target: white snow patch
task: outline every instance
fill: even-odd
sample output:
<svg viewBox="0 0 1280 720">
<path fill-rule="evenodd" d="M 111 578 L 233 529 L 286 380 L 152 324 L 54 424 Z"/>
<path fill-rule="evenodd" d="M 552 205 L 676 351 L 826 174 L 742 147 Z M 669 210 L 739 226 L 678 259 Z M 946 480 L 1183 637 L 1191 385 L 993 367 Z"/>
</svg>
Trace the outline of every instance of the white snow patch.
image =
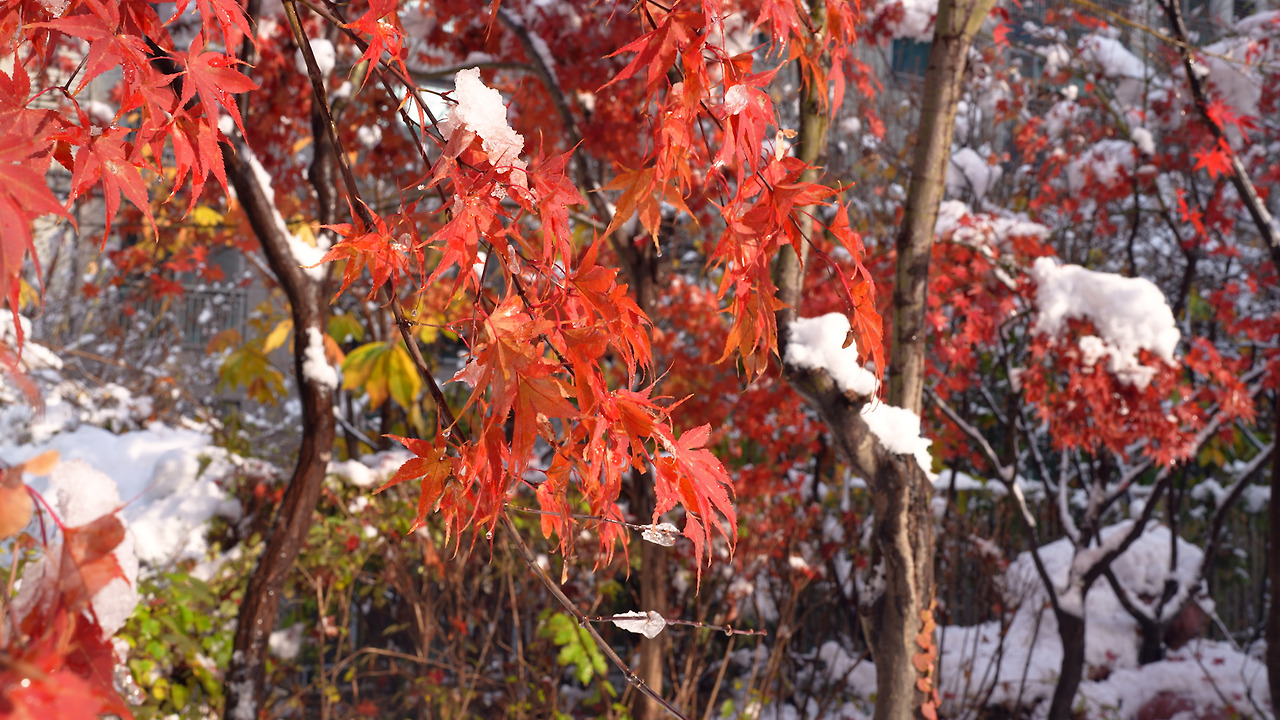
<svg viewBox="0 0 1280 720">
<path fill-rule="evenodd" d="M 357 139 L 367 150 L 372 150 L 378 146 L 382 139 L 383 135 L 382 128 L 377 125 L 368 125 L 357 128 Z"/>
<path fill-rule="evenodd" d="M 317 327 L 306 327 L 307 344 L 302 368 L 304 377 L 322 386 L 335 390 L 339 385 L 337 372 L 327 359 L 324 344 L 324 335 Z"/>
<path fill-rule="evenodd" d="M 725 112 L 729 115 L 737 115 L 746 109 L 750 98 L 750 94 L 746 85 L 738 84 L 727 89 L 724 94 L 724 106 Z"/>
<path fill-rule="evenodd" d="M 1137 147 L 1141 154 L 1149 156 L 1155 154 L 1155 142 L 1152 134 L 1146 127 L 1136 126 L 1131 131 L 1131 140 Z"/>
<path fill-rule="evenodd" d="M 972 246 L 991 256 L 993 250 L 1005 247 L 1010 239 L 1019 237 L 1046 239 L 1050 234 L 1049 228 L 1028 218 L 1025 214 L 1017 213 L 1000 214 L 976 213 L 962 200 L 946 200 L 939 204 L 938 216 L 935 225 L 935 233 L 939 238 L 949 235 L 952 241 Z"/>
<path fill-rule="evenodd" d="M 861 413 L 869 428 L 888 452 L 897 454 L 914 456 L 917 462 L 931 481 L 936 479 L 936 474 L 932 472 L 932 459 L 928 449 L 932 441 L 921 437 L 921 421 L 919 415 L 909 410 L 877 401 L 872 401 L 864 406 Z"/>
<path fill-rule="evenodd" d="M 273 631 L 269 636 L 268 645 L 269 652 L 277 658 L 287 661 L 297 658 L 301 651 L 305 627 L 304 623 L 296 623 L 291 626 Z"/>
<path fill-rule="evenodd" d="M 311 38 L 309 42 L 318 68 L 322 76 L 327 77 L 332 71 L 336 64 L 336 51 L 332 42 L 325 38 Z M 307 74 L 307 68 L 302 51 L 298 48 L 295 52 L 295 63 L 298 73 Z"/>
<path fill-rule="evenodd" d="M 481 81 L 479 68 L 469 68 L 456 72 L 454 99 L 458 102 L 450 110 L 448 116 L 441 124 L 441 131 L 448 136 L 460 130 L 471 131 L 481 138 L 483 148 L 495 168 L 509 168 L 510 183 L 527 188 L 526 163 L 519 158 L 524 146 L 524 138 L 509 126 L 506 119 L 506 109 L 501 95 L 498 91 L 488 87 Z"/>
<path fill-rule="evenodd" d="M 51 472 L 45 496 L 64 525 L 71 527 L 83 526 L 107 515 L 118 514 L 122 507 L 119 491 L 114 480 L 82 460 L 60 461 Z M 125 624 L 138 602 L 136 587 L 139 568 L 138 558 L 135 552 L 135 539 L 128 531 L 128 523 L 121 519 L 127 533 L 113 552 L 123 577 L 114 577 L 92 597 L 90 604 L 104 637 L 111 637 Z M 59 550 L 51 550 L 41 562 L 48 563 L 50 555 L 61 554 Z"/>
<path fill-rule="evenodd" d="M 327 236 L 323 233 L 315 237 L 316 245 L 310 245 L 288 229 L 287 224 L 274 202 L 274 190 L 270 176 L 252 151 L 242 144 L 239 149 L 243 151 L 243 157 L 248 164 L 271 207 L 272 220 L 287 243 L 291 253 L 299 266 L 303 268 L 309 277 L 317 281 L 324 281 L 328 269 L 320 264 L 328 248 Z"/>
<path fill-rule="evenodd" d="M 1130 175 L 1134 172 L 1136 156 L 1134 142 L 1117 139 L 1106 139 L 1096 143 L 1077 157 L 1071 160 L 1066 169 L 1069 192 L 1081 192 L 1091 180 L 1106 186 L 1111 186 L 1125 178 L 1121 171 Z"/>
<path fill-rule="evenodd" d="M 658 545 L 666 547 L 674 546 L 675 540 L 679 533 L 678 528 L 671 523 L 667 522 L 657 524 L 653 524 L 642 526 L 642 538 L 646 541 Z"/>
<path fill-rule="evenodd" d="M 946 184 L 947 192 L 954 196 L 961 196 L 970 190 L 975 200 L 981 200 L 1001 177 L 1002 171 L 1000 167 L 988 164 L 974 149 L 966 147 L 952 154 L 947 170 Z"/>
<path fill-rule="evenodd" d="M 937 0 L 890 0 L 877 5 L 874 12 L 877 18 L 892 13 L 898 17 L 887 22 L 886 26 L 894 38 L 915 40 L 919 42 L 931 42 L 934 34 L 934 23 L 938 6 Z"/>
<path fill-rule="evenodd" d="M 1142 61 L 1130 52 L 1119 40 L 1096 34 L 1089 34 L 1081 38 L 1078 45 L 1082 58 L 1096 65 L 1104 77 L 1138 79 L 1145 77 L 1146 68 Z"/>
<path fill-rule="evenodd" d="M 76 464 L 107 475 L 115 483 L 110 493 L 93 496 L 78 485 L 73 485 L 75 498 L 73 525 L 88 512 L 80 509 L 84 502 L 99 508 L 122 509 L 138 558 L 155 568 L 181 558 L 203 559 L 208 549 L 203 532 L 208 521 L 216 515 L 238 520 L 241 506 L 220 487 L 217 480 L 235 473 L 240 459 L 211 444 L 211 438 L 203 432 L 173 428 L 157 423 L 145 429 L 117 435 L 89 424 L 58 434 L 44 442 L 19 446 L 0 445 L 0 460 L 13 465 L 52 449 L 59 452 L 63 465 Z M 43 483 L 33 480 L 29 484 L 42 491 Z M 57 486 L 51 479 L 49 487 L 54 490 Z"/>
<path fill-rule="evenodd" d="M 381 485 L 409 459 L 414 456 L 404 450 L 389 450 L 366 456 L 359 460 L 329 461 L 326 474 L 340 477 L 358 488 L 368 488 Z"/>
</svg>

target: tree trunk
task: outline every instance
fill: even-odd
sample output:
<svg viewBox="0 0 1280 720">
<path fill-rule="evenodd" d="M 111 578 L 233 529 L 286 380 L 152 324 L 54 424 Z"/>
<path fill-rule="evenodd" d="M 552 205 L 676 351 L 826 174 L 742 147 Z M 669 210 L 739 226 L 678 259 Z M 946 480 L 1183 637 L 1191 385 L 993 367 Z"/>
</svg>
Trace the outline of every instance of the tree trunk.
<svg viewBox="0 0 1280 720">
<path fill-rule="evenodd" d="M 931 483 L 912 456 L 896 455 L 881 462 L 869 484 L 874 514 L 871 564 L 873 574 L 883 572 L 883 590 L 863 607 L 863 625 L 876 669 L 877 698 L 873 717 L 878 720 L 918 717 L 922 706 L 933 701 L 930 692 L 922 691 L 919 680 L 932 684 L 932 665 L 937 661 L 932 631 L 924 626 L 931 615 L 934 590 L 933 545 L 933 517 L 929 510 Z M 923 673 L 917 669 L 917 654 L 929 669 Z"/>
<path fill-rule="evenodd" d="M 325 332 L 329 312 L 327 283 L 308 274 L 300 265 L 275 217 L 278 212 L 268 199 L 246 160 L 224 145 L 227 174 L 261 244 L 267 261 L 288 299 L 294 326 L 294 371 L 302 406 L 301 440 L 296 465 L 269 530 L 259 562 L 249 579 L 238 616 L 232 659 L 227 671 L 225 689 L 225 717 L 229 720 L 253 720 L 258 717 L 265 694 L 265 665 L 269 637 L 276 624 L 279 602 L 287 576 L 306 541 L 334 445 L 337 424 L 333 412 L 336 388 L 314 378 L 303 371 L 311 331 Z M 317 109 L 313 105 L 312 120 L 316 150 L 310 176 L 319 204 L 318 221 L 331 225 L 336 218 L 338 203 L 333 166 L 334 148 Z M 238 151 L 247 152 L 242 143 Z"/>
<path fill-rule="evenodd" d="M 669 578 L 666 548 L 643 540 L 640 544 L 641 554 L 640 583 L 640 610 L 645 611 L 654 611 L 666 617 L 668 611 L 668 592 Z M 666 633 L 661 633 L 653 638 L 641 638 L 640 643 L 640 660 L 636 672 L 644 682 L 659 695 L 663 692 Z M 655 501 L 652 478 L 648 473 L 635 473 L 637 504 L 637 516 L 641 522 L 649 522 Z M 640 720 L 658 720 L 669 717 L 666 709 L 651 699 L 641 694 L 637 694 L 637 706 L 633 715 Z"/>
<path fill-rule="evenodd" d="M 1048 716 L 1049 720 L 1071 720 L 1073 700 L 1082 678 L 1085 658 L 1085 621 L 1083 616 L 1059 611 L 1056 616 L 1063 645 L 1063 656 L 1062 671 L 1053 696 Z"/>
<path fill-rule="evenodd" d="M 898 456 L 890 463 L 881 462 L 870 482 L 874 506 L 872 568 L 884 573 L 884 592 L 867 607 L 864 624 L 877 672 L 877 698 L 874 720 L 895 720 L 923 716 L 922 707 L 929 705 L 936 713 L 936 695 L 932 686 L 936 649 L 932 635 L 932 603 L 934 594 L 932 517 L 929 508 L 932 484 L 913 458 Z M 929 269 L 937 215 L 950 158 L 954 124 L 968 52 L 973 38 L 995 0 L 943 0 L 939 5 L 923 90 L 920 120 L 903 223 L 896 241 L 897 257 L 893 298 L 892 340 L 888 373 L 888 404 L 920 413 L 925 375 L 926 323 Z"/>
<path fill-rule="evenodd" d="M 669 581 L 667 548 L 652 543 L 640 541 L 640 610 L 658 612 L 665 617 L 668 613 L 668 591 Z M 631 286 L 637 306 L 649 317 L 653 317 L 659 278 L 659 257 L 653 244 L 645 242 L 638 245 L 628 245 L 627 265 L 631 270 Z M 667 633 L 661 633 L 653 638 L 641 638 L 639 647 L 640 659 L 637 669 L 638 676 L 660 696 L 663 691 Z M 635 472 L 632 502 L 639 522 L 650 523 L 656 500 L 652 476 L 648 473 Z M 642 694 L 637 694 L 632 715 L 640 720 L 657 720 L 668 717 L 668 711 L 657 702 Z M 655 377 L 641 377 L 638 382 L 643 385 L 656 381 Z M 668 223 L 663 222 L 661 234 L 666 235 Z"/>
<path fill-rule="evenodd" d="M 897 258 L 893 299 L 893 330 L 888 378 L 888 403 L 920 413 L 925 365 L 926 320 L 929 267 L 939 204 L 942 200 L 950 158 L 955 118 L 969 49 L 974 35 L 994 4 L 994 0 L 945 0 L 939 3 L 934 36 L 923 86 L 921 110 L 911 176 L 902 225 L 896 240 Z"/>
<path fill-rule="evenodd" d="M 1269 548 L 1268 559 L 1269 581 L 1269 599 L 1266 632 L 1266 660 L 1271 698 L 1273 707 L 1280 706 L 1280 452 L 1272 452 L 1271 496 L 1268 516 L 1269 524 L 1268 534 Z M 1280 435 L 1280 390 L 1275 395 L 1274 405 L 1277 428 L 1272 430 Z"/>
<path fill-rule="evenodd" d="M 812 404 L 831 430 L 834 444 L 855 472 L 869 479 L 874 509 L 872 567 L 883 574 L 883 592 L 872 596 L 863 610 L 864 627 L 878 675 L 874 720 L 901 720 L 936 713 L 936 697 L 931 686 L 936 652 L 932 636 L 932 603 L 934 590 L 932 517 L 928 509 L 932 485 L 913 457 L 892 455 L 874 439 L 860 413 L 864 402 L 846 397 L 828 375 L 785 366 L 786 380 Z M 925 320 L 929 265 L 937 214 L 949 161 L 954 122 L 969 45 L 995 0 L 944 0 L 939 6 L 935 35 L 925 79 L 921 118 L 903 227 L 899 233 L 888 402 L 920 413 L 924 380 Z M 789 306 L 778 312 L 779 350 L 785 359 L 790 324 L 795 318 L 803 287 L 802 259 L 789 248 L 783 248 L 774 269 L 780 299 Z M 801 101 L 801 128 L 797 157 L 813 164 L 825 139 L 825 126 L 813 120 L 820 115 L 808 92 Z M 812 16 L 822 17 L 821 3 L 812 3 Z M 813 226 L 801 225 L 808 238 Z"/>
</svg>

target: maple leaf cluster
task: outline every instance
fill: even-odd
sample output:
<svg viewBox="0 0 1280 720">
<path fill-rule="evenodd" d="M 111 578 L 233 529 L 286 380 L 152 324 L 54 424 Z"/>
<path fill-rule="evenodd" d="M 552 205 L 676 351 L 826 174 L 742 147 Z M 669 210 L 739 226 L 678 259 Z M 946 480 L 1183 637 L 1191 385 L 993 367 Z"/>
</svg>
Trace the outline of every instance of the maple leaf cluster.
<svg viewBox="0 0 1280 720">
<path fill-rule="evenodd" d="M 405 192 L 424 198 L 366 222 L 334 225 L 339 237 L 324 259 L 343 262 L 343 292 L 358 283 L 371 291 L 436 293 L 442 285 L 450 298 L 468 298 L 446 322 L 468 345 L 465 366 L 451 379 L 470 388 L 460 406 L 441 410 L 435 439 L 399 438 L 416 456 L 388 482 L 422 481 L 417 526 L 438 510 L 455 534 L 470 526 L 492 527 L 514 492 L 526 485 L 538 498 L 544 531 L 569 552 L 577 534 L 574 514 L 589 516 L 608 554 L 621 536 L 623 513 L 616 503 L 627 473 L 650 474 L 658 497 L 653 519 L 677 507 L 684 510 L 684 529 L 699 567 L 714 537 L 733 542 L 737 531 L 728 470 L 706 447 L 714 435 L 706 426 L 676 431 L 675 402 L 655 396 L 652 322 L 602 256 L 614 253 L 633 216 L 637 229 L 629 242 L 663 244 L 662 228 L 671 213 L 723 230 L 708 239 L 707 264 L 719 286 L 711 307 L 728 306 L 730 322 L 717 359 L 725 368 L 740 360 L 753 378 L 765 371 L 777 349 L 777 298 L 769 267 L 781 247 L 830 246 L 805 237 L 795 217 L 832 201 L 836 191 L 816 181 L 808 166 L 794 157 L 767 89 L 777 70 L 756 70 L 756 53 L 725 50 L 723 17 L 701 6 L 679 4 L 668 11 L 645 5 L 635 10 L 647 33 L 613 53 L 631 59 L 598 84 L 594 94 L 649 98 L 662 110 L 627 142 L 602 146 L 592 134 L 601 123 L 584 124 L 582 147 L 518 158 L 466 119 L 441 125 L 440 155 Z M 841 103 L 846 69 L 859 69 L 848 53 L 857 8 L 830 2 L 823 18 L 801 17 L 792 3 L 765 3 L 757 19 L 776 45 L 802 61 L 808 83 L 828 84 L 819 54 L 835 54 L 835 94 L 826 111 Z M 841 266 L 820 249 L 816 255 L 835 277 L 862 348 L 884 368 L 874 283 L 860 261 L 865 249 L 841 207 L 825 231 L 853 262 Z M 609 160 L 615 173 L 598 191 L 615 199 L 601 234 L 587 241 L 576 235 L 570 217 L 589 201 L 580 194 L 575 152 Z M 563 88 L 578 85 L 594 65 L 556 60 L 554 81 Z M 479 27 L 483 22 L 447 4 L 431 9 L 436 23 Z M 516 89 L 521 109 L 514 126 L 537 114 L 538 96 Z M 825 22 L 830 32 L 814 34 L 813 22 Z M 475 75 L 467 75 L 468 93 L 477 92 Z M 377 32 L 394 35 L 395 25 L 382 24 Z"/>
<path fill-rule="evenodd" d="M 188 182 L 193 206 L 210 174 L 225 188 L 218 119 L 225 112 L 243 132 L 243 123 L 233 96 L 258 86 L 239 71 L 235 57 L 209 46 L 235 47 L 249 30 L 240 5 L 226 0 L 199 0 L 201 27 L 184 49 L 177 48 L 169 26 L 150 2 L 80 0 L 58 3 L 23 0 L 0 8 L 0 45 L 14 50 L 12 69 L 0 75 L 0 174 L 5 180 L 0 196 L 0 286 L 17 321 L 19 275 L 27 253 L 35 260 L 30 227 L 33 220 L 46 213 L 71 218 L 44 179 L 54 163 L 70 174 L 68 204 L 97 188 L 105 198 L 106 235 L 110 233 L 123 195 L 155 226 L 144 172 L 162 173 L 167 150 L 172 153 L 168 166 L 176 186 Z M 90 83 L 112 69 L 122 74 L 114 93 L 119 105 L 113 117 L 105 117 L 82 99 L 81 91 Z M 89 50 L 80 63 L 65 48 L 86 41 Z M 188 4 L 182 1 L 175 12 L 181 14 Z"/>
<path fill-rule="evenodd" d="M 58 527 L 61 543 L 41 542 L 22 531 L 32 515 L 33 497 L 44 501 L 22 482 L 23 473 L 46 474 L 57 461 L 57 453 L 50 452 L 18 465 L 0 469 L 0 538 L 17 537 L 12 547 L 15 553 L 37 552 L 24 569 L 21 591 L 16 593 L 0 627 L 0 715 L 17 720 L 41 720 L 54 717 L 70 720 L 92 720 L 108 713 L 129 720 L 133 715 L 114 686 L 116 655 L 111 639 L 100 624 L 92 603 L 96 595 L 114 581 L 128 582 L 115 553 L 125 538 L 125 526 L 117 514 L 107 514 L 77 526 L 64 526 L 54 513 L 47 514 Z"/>
</svg>

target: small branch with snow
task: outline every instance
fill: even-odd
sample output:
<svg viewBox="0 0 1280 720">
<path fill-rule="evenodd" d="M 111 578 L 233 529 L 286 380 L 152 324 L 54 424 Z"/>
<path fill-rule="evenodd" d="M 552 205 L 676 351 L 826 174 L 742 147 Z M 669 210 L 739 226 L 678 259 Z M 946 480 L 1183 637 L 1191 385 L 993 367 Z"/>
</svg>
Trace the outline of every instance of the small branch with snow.
<svg viewBox="0 0 1280 720">
<path fill-rule="evenodd" d="M 767 630 L 743 630 L 728 626 L 676 619 L 667 619 L 654 611 L 633 611 L 609 616 L 588 616 L 585 620 L 595 623 L 611 622 L 616 626 L 631 633 L 641 634 L 650 639 L 657 636 L 667 626 L 677 625 L 717 631 L 729 636 L 768 636 Z"/>
</svg>

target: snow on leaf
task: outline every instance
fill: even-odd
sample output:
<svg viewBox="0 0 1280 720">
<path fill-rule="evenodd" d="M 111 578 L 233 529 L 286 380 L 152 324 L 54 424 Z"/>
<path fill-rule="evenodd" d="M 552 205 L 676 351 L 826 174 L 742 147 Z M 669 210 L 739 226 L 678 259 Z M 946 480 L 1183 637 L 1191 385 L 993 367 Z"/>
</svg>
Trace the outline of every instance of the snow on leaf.
<svg viewBox="0 0 1280 720">
<path fill-rule="evenodd" d="M 642 539 L 648 542 L 665 547 L 673 547 L 679 530 L 676 526 L 668 522 L 663 523 L 651 524 L 642 526 Z"/>
<path fill-rule="evenodd" d="M 667 624 L 663 616 L 652 610 L 646 612 L 636 611 L 618 614 L 608 618 L 614 625 L 629 632 L 642 635 L 650 639 L 654 638 L 664 630 Z"/>
</svg>

